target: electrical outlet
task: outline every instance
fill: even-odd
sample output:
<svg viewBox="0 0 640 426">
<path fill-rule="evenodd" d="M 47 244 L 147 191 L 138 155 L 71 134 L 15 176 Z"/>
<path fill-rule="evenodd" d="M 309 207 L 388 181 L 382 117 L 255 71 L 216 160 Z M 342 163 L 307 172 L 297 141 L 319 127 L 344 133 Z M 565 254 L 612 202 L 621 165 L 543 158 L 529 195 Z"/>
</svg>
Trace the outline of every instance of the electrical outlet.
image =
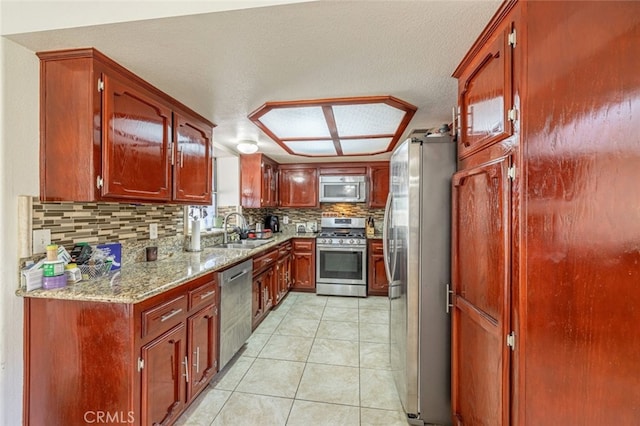
<svg viewBox="0 0 640 426">
<path fill-rule="evenodd" d="M 283 224 L 288 224 L 289 222 L 289 217 L 287 216 L 283 216 Z"/>
<path fill-rule="evenodd" d="M 34 230 L 33 233 L 32 246 L 32 250 L 34 254 L 41 253 L 45 253 L 47 245 L 51 244 L 51 231 L 48 229 L 44 229 L 40 230 Z"/>
<path fill-rule="evenodd" d="M 157 223 L 153 223 L 149 225 L 149 229 L 150 239 L 157 239 L 158 237 L 158 225 Z"/>
</svg>

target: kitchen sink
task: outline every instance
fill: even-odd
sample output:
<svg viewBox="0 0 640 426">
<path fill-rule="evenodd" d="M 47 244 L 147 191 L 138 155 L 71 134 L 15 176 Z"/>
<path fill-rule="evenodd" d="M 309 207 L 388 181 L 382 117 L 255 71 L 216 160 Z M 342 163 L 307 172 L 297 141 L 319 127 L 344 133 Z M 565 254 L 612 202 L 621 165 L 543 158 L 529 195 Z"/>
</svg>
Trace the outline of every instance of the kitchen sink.
<svg viewBox="0 0 640 426">
<path fill-rule="evenodd" d="M 214 247 L 218 248 L 222 248 L 243 249 L 250 249 L 255 248 L 261 246 L 270 242 L 270 240 L 241 240 L 235 242 L 219 244 Z"/>
</svg>

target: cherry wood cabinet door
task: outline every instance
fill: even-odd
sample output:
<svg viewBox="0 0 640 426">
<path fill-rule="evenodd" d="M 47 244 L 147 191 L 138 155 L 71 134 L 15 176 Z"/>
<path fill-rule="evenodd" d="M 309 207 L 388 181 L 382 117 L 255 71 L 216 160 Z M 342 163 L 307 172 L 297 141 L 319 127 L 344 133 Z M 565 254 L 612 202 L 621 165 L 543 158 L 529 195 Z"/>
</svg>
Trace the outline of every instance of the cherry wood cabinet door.
<svg viewBox="0 0 640 426">
<path fill-rule="evenodd" d="M 188 202 L 195 204 L 210 204 L 212 200 L 212 128 L 196 119 L 174 112 L 174 148 L 175 152 L 174 167 L 174 200 Z"/>
<path fill-rule="evenodd" d="M 452 404 L 454 425 L 509 425 L 510 350 L 505 341 L 510 331 L 511 290 L 510 285 L 510 181 L 507 175 L 511 157 L 504 157 L 490 163 L 456 173 L 453 178 L 453 233 L 452 237 L 453 261 L 452 374 Z"/>
<path fill-rule="evenodd" d="M 263 177 L 262 182 L 262 207 L 273 207 L 277 206 L 278 199 L 277 192 L 277 187 L 278 173 L 276 164 L 263 160 L 261 165 Z"/>
<path fill-rule="evenodd" d="M 159 102 L 145 91 L 109 75 L 103 74 L 104 88 L 102 102 L 103 113 L 102 120 L 102 136 L 103 172 L 102 197 L 125 198 L 141 200 L 161 200 L 166 201 L 171 199 L 171 175 L 170 146 L 172 113 L 170 108 Z"/>
<path fill-rule="evenodd" d="M 287 257 L 283 257 L 278 260 L 276 265 L 277 277 L 277 284 L 276 305 L 283 299 L 286 294 L 288 290 L 287 269 Z"/>
<path fill-rule="evenodd" d="M 368 294 L 371 295 L 388 296 L 388 283 L 384 264 L 383 245 L 381 241 L 369 241 L 369 254 L 368 277 L 369 283 Z"/>
<path fill-rule="evenodd" d="M 318 184 L 317 169 L 313 167 L 309 168 L 281 168 L 279 172 L 280 180 L 280 205 L 283 207 L 318 207 Z"/>
<path fill-rule="evenodd" d="M 144 365 L 142 369 L 141 384 L 141 425 L 167 425 L 172 423 L 178 416 L 185 405 L 186 397 L 185 393 L 186 389 L 187 360 L 186 351 L 186 331 L 184 323 L 181 323 L 141 348 L 141 355 Z"/>
<path fill-rule="evenodd" d="M 264 313 L 263 308 L 263 294 L 262 289 L 263 275 L 258 275 L 253 278 L 252 285 L 252 328 L 254 329 L 258 325 L 262 318 Z"/>
<path fill-rule="evenodd" d="M 374 208 L 384 208 L 385 206 L 389 191 L 389 164 L 384 165 L 369 166 L 369 207 Z"/>
<path fill-rule="evenodd" d="M 292 272 L 293 278 L 292 288 L 298 290 L 311 291 L 315 291 L 315 270 L 316 266 L 315 241 L 312 239 L 298 239 L 293 242 Z"/>
<path fill-rule="evenodd" d="M 509 117 L 509 111 L 513 106 L 512 85 L 513 60 L 512 47 L 509 43 L 509 38 L 513 25 L 511 21 L 506 21 L 495 33 L 475 56 L 474 60 L 459 76 L 455 74 L 459 81 L 460 133 L 458 151 L 459 157 L 463 158 L 489 145 L 510 137 L 513 133 L 513 127 Z"/>
<path fill-rule="evenodd" d="M 187 320 L 187 325 L 189 340 L 189 358 L 190 373 L 187 400 L 190 401 L 195 398 L 198 394 L 208 383 L 211 378 L 218 370 L 218 361 L 219 317 L 218 309 L 216 305 L 211 305 L 192 315 Z"/>
</svg>

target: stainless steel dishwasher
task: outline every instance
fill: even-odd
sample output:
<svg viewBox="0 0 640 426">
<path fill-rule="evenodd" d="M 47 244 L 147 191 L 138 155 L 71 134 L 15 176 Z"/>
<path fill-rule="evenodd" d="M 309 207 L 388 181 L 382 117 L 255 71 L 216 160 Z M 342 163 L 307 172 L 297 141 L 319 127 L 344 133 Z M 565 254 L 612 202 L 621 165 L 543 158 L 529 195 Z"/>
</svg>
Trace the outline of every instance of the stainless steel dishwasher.
<svg viewBox="0 0 640 426">
<path fill-rule="evenodd" d="M 218 279 L 221 297 L 220 308 L 220 371 L 243 345 L 251 334 L 252 275 L 253 261 L 249 260 L 218 273 Z"/>
</svg>

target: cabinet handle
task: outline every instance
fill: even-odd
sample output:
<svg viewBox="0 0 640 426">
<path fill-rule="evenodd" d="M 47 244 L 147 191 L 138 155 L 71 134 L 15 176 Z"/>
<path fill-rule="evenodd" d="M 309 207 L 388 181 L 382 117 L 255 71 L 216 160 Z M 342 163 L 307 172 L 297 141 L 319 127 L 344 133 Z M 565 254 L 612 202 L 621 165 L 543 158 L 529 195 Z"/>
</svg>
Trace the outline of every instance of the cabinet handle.
<svg viewBox="0 0 640 426">
<path fill-rule="evenodd" d="M 161 322 L 163 322 L 177 315 L 181 312 L 182 312 L 182 308 L 178 309 L 175 309 L 170 312 L 171 313 L 166 314 L 161 317 Z"/>
<path fill-rule="evenodd" d="M 201 300 L 206 298 L 210 296 L 215 294 L 215 290 L 212 290 L 200 296 L 200 298 Z"/>
<path fill-rule="evenodd" d="M 179 159 L 179 163 L 181 169 L 183 166 L 183 149 L 181 148 L 179 150 L 178 148 Z"/>
<path fill-rule="evenodd" d="M 199 373 L 199 347 L 197 347 L 195 353 L 194 351 L 195 356 L 195 360 L 194 367 L 196 367 L 196 373 Z"/>
<path fill-rule="evenodd" d="M 450 284 L 446 284 L 446 313 L 450 313 L 451 309 L 452 307 L 453 309 L 453 290 L 451 290 L 451 288 Z"/>
<path fill-rule="evenodd" d="M 185 377 L 186 383 L 189 383 L 188 363 L 187 356 L 185 356 L 184 359 L 183 363 L 185 371 L 184 375 L 183 376 Z"/>
</svg>

